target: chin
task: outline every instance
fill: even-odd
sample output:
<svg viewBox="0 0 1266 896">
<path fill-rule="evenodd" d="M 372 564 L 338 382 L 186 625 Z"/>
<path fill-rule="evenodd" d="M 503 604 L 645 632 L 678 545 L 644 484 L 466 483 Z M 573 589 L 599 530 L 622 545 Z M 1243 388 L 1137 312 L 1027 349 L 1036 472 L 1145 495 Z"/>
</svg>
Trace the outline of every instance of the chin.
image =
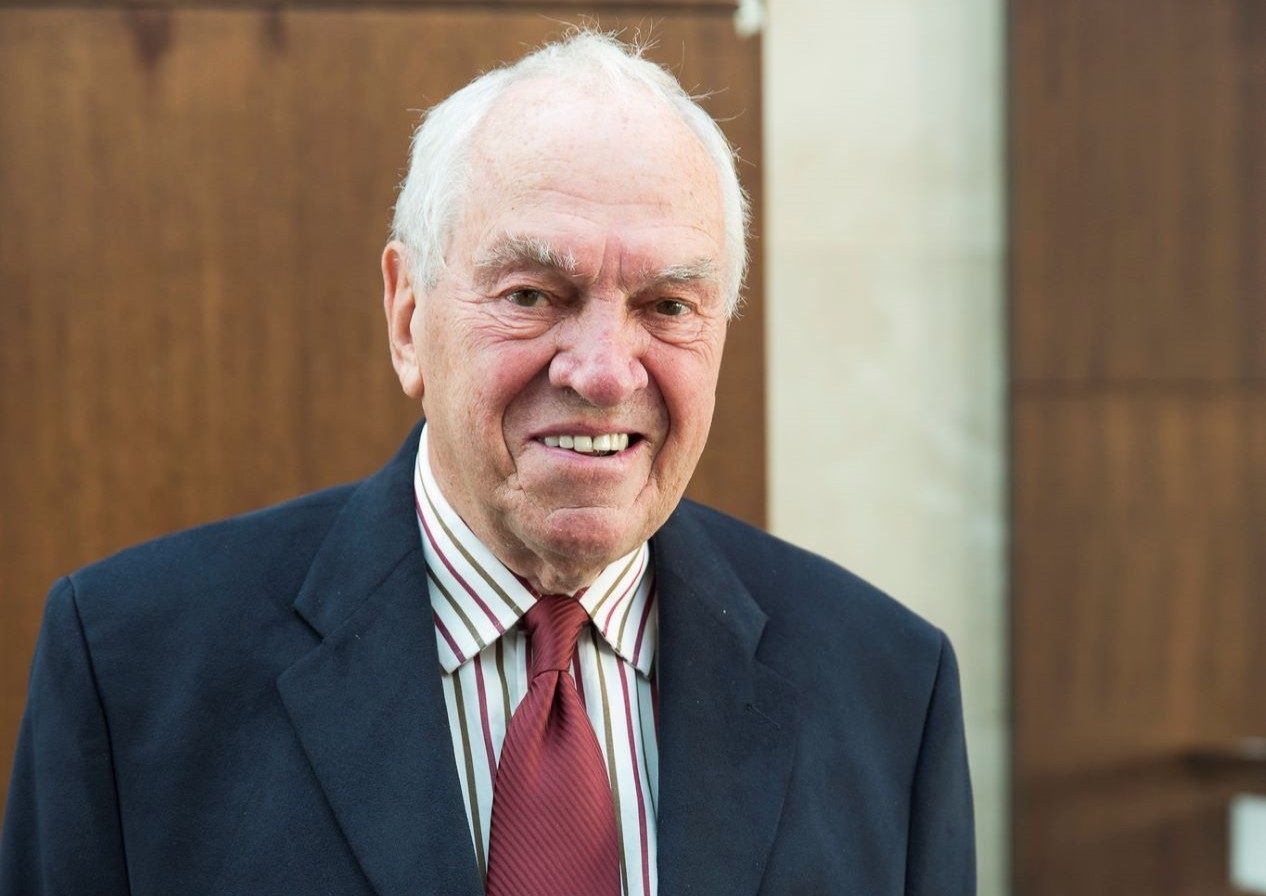
<svg viewBox="0 0 1266 896">
<path fill-rule="evenodd" d="M 539 541 L 546 553 L 558 558 L 557 565 L 564 567 L 592 568 L 596 571 L 631 551 L 649 536 L 651 530 L 641 525 L 630 527 L 631 512 L 627 509 L 617 510 L 602 509 L 571 510 L 554 513 Z"/>
</svg>

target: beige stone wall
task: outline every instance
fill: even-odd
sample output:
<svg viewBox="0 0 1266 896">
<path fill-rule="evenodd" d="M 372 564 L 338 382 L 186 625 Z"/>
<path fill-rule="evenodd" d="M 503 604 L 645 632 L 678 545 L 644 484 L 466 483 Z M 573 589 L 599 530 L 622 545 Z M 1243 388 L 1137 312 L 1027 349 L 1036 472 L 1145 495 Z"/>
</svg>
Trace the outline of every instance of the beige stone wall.
<svg viewBox="0 0 1266 896">
<path fill-rule="evenodd" d="M 837 560 L 885 589 L 948 632 L 959 655 L 976 798 L 982 896 L 1006 892 L 1007 764 L 1005 561 L 1003 0 L 770 0 L 764 29 L 766 225 L 767 299 L 771 527 L 776 533 Z"/>
</svg>

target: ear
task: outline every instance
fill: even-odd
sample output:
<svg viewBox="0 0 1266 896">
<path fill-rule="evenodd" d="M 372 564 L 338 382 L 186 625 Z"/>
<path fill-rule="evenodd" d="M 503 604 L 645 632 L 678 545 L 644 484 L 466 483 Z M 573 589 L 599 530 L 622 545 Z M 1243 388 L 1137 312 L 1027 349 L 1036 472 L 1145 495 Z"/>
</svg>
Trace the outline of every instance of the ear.
<svg viewBox="0 0 1266 896">
<path fill-rule="evenodd" d="M 416 288 L 409 270 L 403 243 L 392 241 L 385 247 L 382 258 L 384 293 L 383 298 L 392 362 L 404 392 L 414 400 L 421 400 L 425 389 L 418 353 L 414 344 L 413 325 L 418 309 Z"/>
</svg>

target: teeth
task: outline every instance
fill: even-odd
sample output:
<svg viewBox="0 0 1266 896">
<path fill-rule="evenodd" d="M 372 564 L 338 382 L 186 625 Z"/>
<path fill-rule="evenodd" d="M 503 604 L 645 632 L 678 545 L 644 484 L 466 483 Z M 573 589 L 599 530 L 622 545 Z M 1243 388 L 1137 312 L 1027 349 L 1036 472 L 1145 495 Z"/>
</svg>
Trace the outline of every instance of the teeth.
<svg viewBox="0 0 1266 896">
<path fill-rule="evenodd" d="M 543 437 L 542 442 L 548 447 L 558 447 L 586 454 L 603 454 L 623 451 L 630 445 L 630 436 L 626 433 L 611 433 L 596 436 L 580 435 L 552 435 Z"/>
</svg>

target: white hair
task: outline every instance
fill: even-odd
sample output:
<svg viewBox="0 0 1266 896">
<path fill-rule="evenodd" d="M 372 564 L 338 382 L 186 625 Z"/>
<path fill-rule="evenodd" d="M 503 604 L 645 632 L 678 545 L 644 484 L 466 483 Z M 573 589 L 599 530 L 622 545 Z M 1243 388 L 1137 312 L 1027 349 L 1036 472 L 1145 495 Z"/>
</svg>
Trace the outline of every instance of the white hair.
<svg viewBox="0 0 1266 896">
<path fill-rule="evenodd" d="M 602 80 L 612 83 L 638 86 L 666 102 L 699 139 L 715 167 L 724 207 L 726 259 L 721 267 L 727 315 L 736 311 L 747 266 L 746 239 L 750 205 L 737 176 L 735 153 L 716 123 L 667 70 L 643 58 L 639 47 L 628 46 L 611 35 L 584 29 L 556 43 L 548 44 L 511 65 L 485 73 L 426 112 L 412 138 L 409 167 L 395 206 L 391 237 L 404 245 L 410 273 L 426 290 L 434 287 L 444 266 L 443 248 L 461 211 L 460 204 L 473 187 L 470 153 L 475 133 L 494 104 L 514 85 L 530 77 Z"/>
</svg>

